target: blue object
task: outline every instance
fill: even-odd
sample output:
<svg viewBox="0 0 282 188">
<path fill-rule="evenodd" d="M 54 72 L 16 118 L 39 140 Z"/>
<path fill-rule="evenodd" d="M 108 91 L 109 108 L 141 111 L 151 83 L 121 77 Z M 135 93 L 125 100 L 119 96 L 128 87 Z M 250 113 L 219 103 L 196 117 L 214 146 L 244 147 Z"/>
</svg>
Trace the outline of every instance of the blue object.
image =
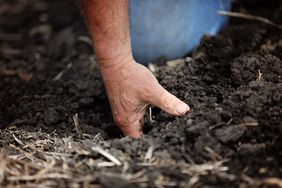
<svg viewBox="0 0 282 188">
<path fill-rule="evenodd" d="M 146 64 L 162 56 L 171 59 L 179 58 L 190 52 L 199 45 L 201 37 L 205 34 L 209 34 L 213 35 L 217 33 L 227 21 L 227 17 L 218 14 L 218 10 L 230 10 L 231 6 L 232 0 L 130 0 L 130 16 L 132 48 L 134 56 L 137 62 Z"/>
</svg>

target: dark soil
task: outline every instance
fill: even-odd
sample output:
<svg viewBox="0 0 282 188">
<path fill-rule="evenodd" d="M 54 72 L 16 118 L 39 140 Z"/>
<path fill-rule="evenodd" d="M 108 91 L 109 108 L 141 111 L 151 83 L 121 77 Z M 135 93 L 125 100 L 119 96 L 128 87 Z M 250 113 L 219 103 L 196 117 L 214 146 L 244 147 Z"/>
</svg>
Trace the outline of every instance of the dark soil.
<svg viewBox="0 0 282 188">
<path fill-rule="evenodd" d="M 224 187 L 282 187 L 282 91 L 282 31 L 276 28 L 258 21 L 232 18 L 230 24 L 217 36 L 204 36 L 200 46 L 193 54 L 192 58 L 187 58 L 177 66 L 172 66 L 175 62 L 165 63 L 161 62 L 154 66 L 154 73 L 164 87 L 190 105 L 192 112 L 182 117 L 172 117 L 156 108 L 152 108 L 152 117 L 147 116 L 144 128 L 145 136 L 136 140 L 125 138 L 114 124 L 102 81 L 98 69 L 87 29 L 75 3 L 71 1 L 22 0 L 0 0 L 0 149 L 0 186 L 43 187 Z M 282 24 L 282 1 L 248 1 L 234 2 L 234 10 L 267 18 L 278 24 Z M 74 115 L 78 114 L 78 122 L 82 132 L 75 128 Z M 103 151 L 115 157 L 118 161 L 104 156 Z"/>
</svg>

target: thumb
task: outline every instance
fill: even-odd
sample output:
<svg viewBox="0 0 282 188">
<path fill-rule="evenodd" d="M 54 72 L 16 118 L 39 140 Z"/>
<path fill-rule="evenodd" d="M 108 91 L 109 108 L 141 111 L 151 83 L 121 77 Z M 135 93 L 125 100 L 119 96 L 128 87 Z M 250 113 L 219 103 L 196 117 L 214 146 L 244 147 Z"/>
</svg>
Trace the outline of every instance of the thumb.
<svg viewBox="0 0 282 188">
<path fill-rule="evenodd" d="M 160 108 L 169 114 L 178 116 L 186 114 L 189 110 L 190 112 L 190 107 L 185 103 L 179 99 L 175 96 L 170 93 L 166 90 L 159 84 L 158 85 L 158 86 L 153 89 L 155 90 L 152 90 L 152 96 L 149 101 L 151 104 Z"/>
</svg>

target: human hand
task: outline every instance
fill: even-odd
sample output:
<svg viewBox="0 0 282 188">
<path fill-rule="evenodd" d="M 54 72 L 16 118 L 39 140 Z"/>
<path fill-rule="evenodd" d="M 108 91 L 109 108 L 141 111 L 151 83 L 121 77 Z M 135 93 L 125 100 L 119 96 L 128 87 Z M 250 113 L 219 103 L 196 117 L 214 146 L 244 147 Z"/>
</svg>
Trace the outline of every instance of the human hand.
<svg viewBox="0 0 282 188">
<path fill-rule="evenodd" d="M 142 130 L 144 115 L 147 108 L 150 104 L 160 108 L 170 114 L 177 116 L 183 115 L 190 110 L 189 106 L 170 93 L 162 87 L 152 73 L 144 66 L 135 62 L 132 58 L 128 58 L 117 65 L 110 67 L 101 67 L 101 71 L 111 107 L 114 119 L 116 123 L 122 131 L 124 135 L 136 138 L 140 137 L 142 134 Z"/>
</svg>

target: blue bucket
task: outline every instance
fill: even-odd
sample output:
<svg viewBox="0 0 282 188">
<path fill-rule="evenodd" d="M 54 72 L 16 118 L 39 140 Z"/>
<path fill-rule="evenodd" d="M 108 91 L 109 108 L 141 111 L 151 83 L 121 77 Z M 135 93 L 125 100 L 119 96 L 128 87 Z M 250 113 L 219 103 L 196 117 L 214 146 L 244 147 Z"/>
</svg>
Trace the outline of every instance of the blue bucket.
<svg viewBox="0 0 282 188">
<path fill-rule="evenodd" d="M 206 34 L 214 35 L 222 28 L 227 21 L 227 17 L 218 14 L 218 10 L 230 10 L 231 6 L 232 0 L 130 0 L 130 16 L 132 48 L 134 57 L 138 63 L 146 64 L 163 56 L 169 59 L 173 59 L 182 57 L 197 47 L 202 36 Z"/>
</svg>

